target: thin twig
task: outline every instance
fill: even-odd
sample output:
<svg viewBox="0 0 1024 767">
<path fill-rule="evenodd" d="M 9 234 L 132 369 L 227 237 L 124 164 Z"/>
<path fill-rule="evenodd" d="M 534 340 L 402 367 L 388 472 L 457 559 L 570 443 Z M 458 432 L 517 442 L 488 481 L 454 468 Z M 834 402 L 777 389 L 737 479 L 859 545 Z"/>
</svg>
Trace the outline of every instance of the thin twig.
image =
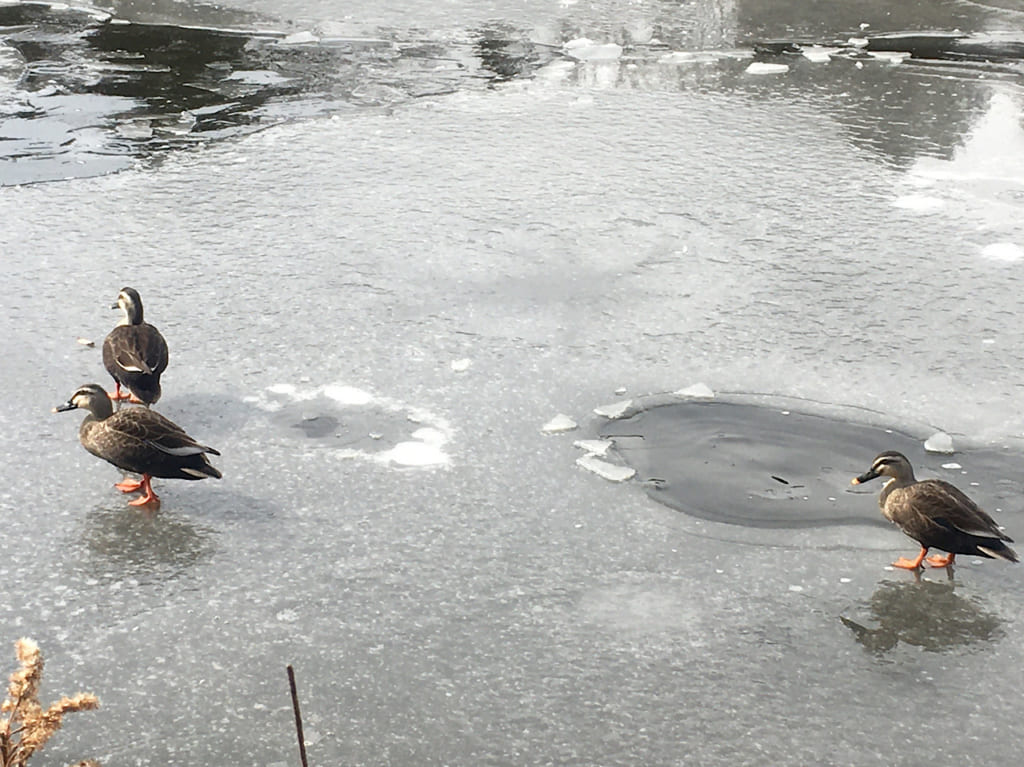
<svg viewBox="0 0 1024 767">
<path fill-rule="evenodd" d="M 294 713 L 296 729 L 302 767 L 308 767 L 303 730 L 302 722 L 293 667 L 289 664 L 287 670 Z"/>
</svg>

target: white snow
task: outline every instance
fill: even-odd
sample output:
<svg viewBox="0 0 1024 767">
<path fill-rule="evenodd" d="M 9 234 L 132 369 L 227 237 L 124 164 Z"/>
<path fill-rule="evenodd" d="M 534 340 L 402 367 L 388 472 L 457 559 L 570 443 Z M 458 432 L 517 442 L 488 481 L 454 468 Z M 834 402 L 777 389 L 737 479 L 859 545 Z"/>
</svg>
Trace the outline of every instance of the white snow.
<svg viewBox="0 0 1024 767">
<path fill-rule="evenodd" d="M 982 249 L 982 256 L 995 261 L 1010 262 L 1015 262 L 1024 258 L 1024 250 L 1017 244 L 1010 242 L 996 242 L 987 246 Z"/>
</svg>

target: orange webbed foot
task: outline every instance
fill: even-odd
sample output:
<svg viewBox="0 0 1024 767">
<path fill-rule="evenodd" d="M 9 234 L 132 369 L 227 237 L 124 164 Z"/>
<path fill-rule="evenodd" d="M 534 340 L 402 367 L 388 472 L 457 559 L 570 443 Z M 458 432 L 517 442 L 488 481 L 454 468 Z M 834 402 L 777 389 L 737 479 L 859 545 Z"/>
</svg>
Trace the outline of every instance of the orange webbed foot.
<svg viewBox="0 0 1024 767">
<path fill-rule="evenodd" d="M 123 493 L 128 493 L 137 491 L 142 487 L 142 482 L 138 480 L 134 480 L 126 477 L 123 481 L 114 484 L 114 487 L 121 491 Z"/>
<path fill-rule="evenodd" d="M 896 561 L 892 563 L 892 566 L 904 569 L 913 570 L 919 569 L 927 553 L 927 549 L 923 547 L 916 558 L 912 560 L 903 557 L 899 557 Z"/>
<path fill-rule="evenodd" d="M 928 557 L 926 560 L 931 567 L 938 568 L 942 568 L 952 566 L 954 563 L 955 554 L 948 554 L 945 556 L 936 556 Z"/>
<path fill-rule="evenodd" d="M 892 563 L 894 567 L 912 570 L 917 570 L 920 566 L 919 560 L 912 560 L 901 557 Z"/>
<path fill-rule="evenodd" d="M 129 505 L 136 506 L 142 506 L 152 504 L 159 505 L 159 499 L 153 491 L 151 485 L 151 478 L 149 474 L 144 474 L 138 488 L 144 493 L 141 497 L 129 502 Z"/>
</svg>

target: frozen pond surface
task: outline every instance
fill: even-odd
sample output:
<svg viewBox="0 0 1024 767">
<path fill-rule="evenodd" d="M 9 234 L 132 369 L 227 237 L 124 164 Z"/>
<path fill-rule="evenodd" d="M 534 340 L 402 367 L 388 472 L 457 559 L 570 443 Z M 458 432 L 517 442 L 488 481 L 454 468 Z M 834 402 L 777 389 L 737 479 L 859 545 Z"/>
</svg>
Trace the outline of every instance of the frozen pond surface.
<svg viewBox="0 0 1024 767">
<path fill-rule="evenodd" d="M 574 440 L 596 438 L 607 422 L 592 413 L 599 404 L 696 385 L 818 400 L 823 417 L 869 407 L 895 429 L 934 423 L 965 448 L 963 486 L 1020 540 L 1024 526 L 1020 496 L 969 485 L 975 454 L 1019 454 L 1024 427 L 1024 339 L 1018 315 L 1024 265 L 1024 94 L 1014 65 L 792 57 L 783 75 L 748 74 L 753 38 L 848 39 L 864 20 L 880 31 L 934 28 L 984 33 L 1014 28 L 1020 13 L 957 3 L 941 6 L 942 19 L 836 10 L 803 20 L 786 3 L 693 7 L 607 3 L 529 6 L 508 21 L 514 29 L 547 29 L 552 47 L 590 36 L 594 59 L 554 56 L 523 77 L 466 79 L 438 95 L 326 109 L 178 151 L 130 154 L 132 166 L 116 174 L 0 189 L 0 239 L 4 268 L 0 507 L 4 515 L 0 643 L 32 635 L 48 656 L 44 698 L 84 688 L 101 696 L 100 711 L 72 716 L 43 756 L 56 765 L 95 755 L 111 765 L 296 764 L 284 664 L 296 665 L 312 764 L 412 765 L 920 764 L 925 754 L 963 765 L 1011 762 L 1021 735 L 1022 568 L 965 558 L 953 577 L 885 570 L 910 541 L 876 520 L 874 495 L 860 495 L 866 524 L 760 528 L 686 515 L 650 500 L 641 481 L 613 484 L 577 467 Z M 140 513 L 110 486 L 120 475 L 76 445 L 77 416 L 49 412 L 84 381 L 107 382 L 98 351 L 75 339 L 102 339 L 118 318 L 107 308 L 123 285 L 136 286 L 172 351 L 159 410 L 220 451 L 223 481 L 156 481 L 164 503 L 157 514 Z M 446 41 L 501 10 L 411 4 L 395 40 L 418 28 Z M 352 24 L 362 35 L 397 22 L 402 8 L 314 5 L 274 11 L 301 20 L 290 35 L 323 21 Z M 620 19 L 677 30 L 663 49 L 642 51 L 623 37 Z M 890 444 L 878 444 L 833 470 L 851 478 Z M 542 434 L 542 427 L 561 412 L 581 425 L 570 433 Z"/>
</svg>

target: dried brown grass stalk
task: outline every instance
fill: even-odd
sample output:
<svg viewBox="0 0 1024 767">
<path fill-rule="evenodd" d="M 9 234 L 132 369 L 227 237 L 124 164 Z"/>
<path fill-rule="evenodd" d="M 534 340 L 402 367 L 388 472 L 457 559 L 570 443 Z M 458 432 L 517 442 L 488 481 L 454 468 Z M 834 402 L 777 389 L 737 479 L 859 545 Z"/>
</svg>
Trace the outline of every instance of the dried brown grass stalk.
<svg viewBox="0 0 1024 767">
<path fill-rule="evenodd" d="M 33 640 L 22 638 L 15 643 L 16 657 L 21 667 L 10 675 L 7 696 L 0 706 L 0 767 L 24 767 L 32 754 L 41 749 L 61 726 L 63 717 L 66 713 L 96 709 L 99 705 L 98 697 L 90 693 L 79 693 L 71 697 L 65 696 L 44 710 L 37 699 L 43 670 L 43 659 L 38 646 Z M 73 767 L 99 767 L 98 762 L 90 760 L 81 762 Z"/>
</svg>

